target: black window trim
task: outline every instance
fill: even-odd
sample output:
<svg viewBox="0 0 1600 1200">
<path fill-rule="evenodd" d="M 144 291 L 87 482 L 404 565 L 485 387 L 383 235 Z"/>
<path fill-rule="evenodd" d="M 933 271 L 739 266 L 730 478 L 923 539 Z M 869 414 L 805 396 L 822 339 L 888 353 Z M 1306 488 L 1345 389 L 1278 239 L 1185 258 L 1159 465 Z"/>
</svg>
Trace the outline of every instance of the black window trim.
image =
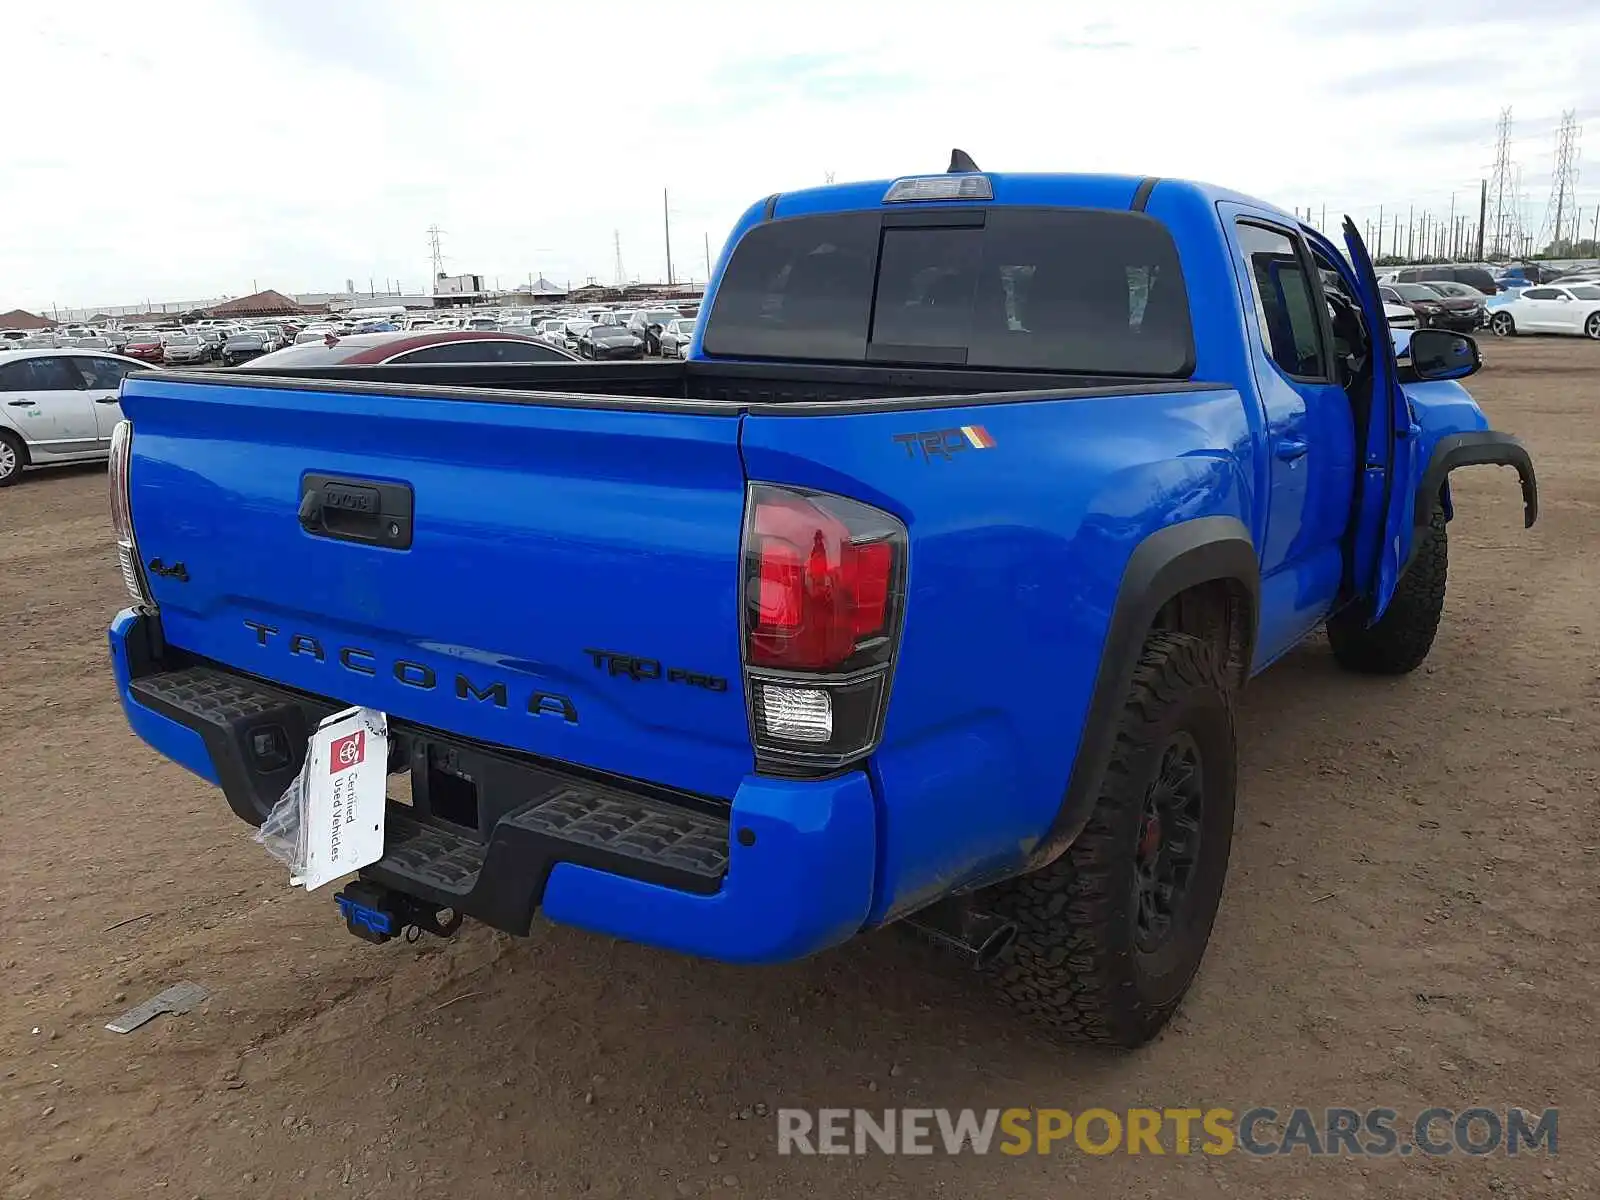
<svg viewBox="0 0 1600 1200">
<path fill-rule="evenodd" d="M 987 228 L 987 214 L 993 211 L 1024 214 L 1086 213 L 1115 215 L 1156 225 L 1169 240 L 1184 288 L 1186 320 L 1186 356 L 1180 367 L 1171 374 L 1095 372 L 1088 376 L 1082 371 L 1051 368 L 991 366 L 965 363 L 965 349 L 959 366 L 972 365 L 974 370 L 997 373 L 1064 375 L 1108 379 L 1181 381 L 1194 379 L 1198 363 L 1192 309 L 1178 241 L 1168 223 L 1142 210 L 1093 205 L 991 204 L 973 208 L 884 209 L 870 208 L 830 210 L 775 217 L 769 211 L 765 220 L 753 223 L 725 255 L 730 265 L 745 237 L 759 228 L 820 217 L 877 216 L 879 220 L 877 256 L 881 260 L 883 231 L 897 225 L 970 227 L 974 225 Z M 849 366 L 889 365 L 944 367 L 958 364 L 947 361 L 873 359 L 870 338 L 859 363 L 834 359 L 799 359 L 788 356 L 720 353 L 701 346 L 708 359 L 724 361 L 816 363 Z M 879 278 L 875 259 L 868 310 L 868 334 L 877 305 Z M 705 314 L 708 331 L 716 302 Z M 968 213 L 982 213 L 983 221 L 973 221 Z"/>
<path fill-rule="evenodd" d="M 1323 293 L 1320 273 L 1300 233 L 1264 217 L 1253 215 L 1239 215 L 1234 218 L 1234 227 L 1250 226 L 1288 238 L 1310 290 L 1314 316 L 1317 320 L 1318 354 L 1320 373 L 1312 376 L 1298 375 L 1286 369 L 1277 360 L 1263 337 L 1263 347 L 1267 360 L 1286 380 L 1306 384 L 1336 384 L 1332 371 L 1330 325 L 1326 312 L 1326 298 Z M 1247 276 L 1254 303 L 1259 303 L 1258 286 L 1253 265 L 1246 254 Z"/>
</svg>

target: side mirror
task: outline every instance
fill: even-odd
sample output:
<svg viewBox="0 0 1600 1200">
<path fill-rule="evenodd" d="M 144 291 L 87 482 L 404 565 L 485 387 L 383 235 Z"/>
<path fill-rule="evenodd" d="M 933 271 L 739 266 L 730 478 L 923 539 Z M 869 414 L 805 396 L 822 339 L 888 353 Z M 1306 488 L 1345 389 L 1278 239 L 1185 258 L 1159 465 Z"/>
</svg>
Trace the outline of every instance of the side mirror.
<svg viewBox="0 0 1600 1200">
<path fill-rule="evenodd" d="M 1571 296 L 1567 294 L 1563 293 L 1558 298 L 1562 303 L 1570 302 Z"/>
<path fill-rule="evenodd" d="M 1418 329 L 1411 333 L 1409 348 L 1412 371 L 1419 381 L 1455 380 L 1469 376 L 1481 369 L 1481 355 L 1475 340 L 1468 336 L 1438 329 Z"/>
</svg>

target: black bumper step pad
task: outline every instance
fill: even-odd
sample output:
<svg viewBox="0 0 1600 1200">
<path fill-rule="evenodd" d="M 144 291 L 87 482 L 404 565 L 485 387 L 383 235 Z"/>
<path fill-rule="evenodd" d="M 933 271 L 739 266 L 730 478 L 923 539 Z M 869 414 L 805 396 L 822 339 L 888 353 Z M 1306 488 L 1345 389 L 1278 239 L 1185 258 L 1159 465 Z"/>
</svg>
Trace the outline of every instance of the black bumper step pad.
<svg viewBox="0 0 1600 1200">
<path fill-rule="evenodd" d="M 587 785 L 564 787 L 544 799 L 505 818 L 521 828 L 569 842 L 716 881 L 727 872 L 729 821 L 644 798 Z"/>
<path fill-rule="evenodd" d="M 255 681 L 206 666 L 191 666 L 132 680 L 131 688 L 147 706 L 169 712 L 173 710 L 207 723 L 225 727 L 273 713 L 289 701 L 287 694 L 271 691 Z"/>
<path fill-rule="evenodd" d="M 332 704 L 320 704 L 243 675 L 198 663 L 134 678 L 129 687 L 141 704 L 197 732 L 205 743 L 230 807 L 242 820 L 258 826 L 301 770 L 310 733 L 324 717 L 337 710 Z M 272 749 L 267 755 L 252 751 L 259 737 Z"/>
<path fill-rule="evenodd" d="M 444 907 L 454 908 L 503 930 L 525 935 L 555 863 L 571 863 L 706 896 L 719 890 L 728 865 L 729 822 L 726 816 L 693 810 L 594 783 L 575 781 L 560 783 L 543 796 L 506 814 L 494 826 L 486 844 L 465 828 L 460 832 L 415 820 L 404 805 L 390 804 L 386 821 L 386 857 L 361 872 L 361 876 Z"/>
</svg>

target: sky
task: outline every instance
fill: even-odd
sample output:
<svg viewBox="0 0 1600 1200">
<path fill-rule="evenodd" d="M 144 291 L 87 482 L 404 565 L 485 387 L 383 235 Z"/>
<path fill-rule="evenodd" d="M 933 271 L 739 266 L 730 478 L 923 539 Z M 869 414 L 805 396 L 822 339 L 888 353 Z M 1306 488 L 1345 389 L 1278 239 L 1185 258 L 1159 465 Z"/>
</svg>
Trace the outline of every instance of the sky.
<svg viewBox="0 0 1600 1200">
<path fill-rule="evenodd" d="M 1074 0 L 990 0 L 982 5 L 866 0 L 757 5 L 691 0 L 659 5 L 496 0 L 76 0 L 6 14 L 8 116 L 0 130 L 0 312 L 232 297 L 270 286 L 289 293 L 392 286 L 424 291 L 431 271 L 427 228 L 440 226 L 447 273 L 478 273 L 508 289 L 538 273 L 563 284 L 615 279 L 615 240 L 628 278 L 664 279 L 663 188 L 669 196 L 674 276 L 703 279 L 731 225 L 750 203 L 777 190 L 943 170 L 955 145 L 991 170 L 1108 171 L 1205 179 L 1295 208 L 1375 219 L 1380 207 L 1468 211 L 1492 165 L 1495 117 L 1509 105 L 1529 224 L 1543 220 L 1560 112 L 1574 108 L 1591 129 L 1592 161 L 1579 160 L 1586 229 L 1600 200 L 1600 15 L 1597 0 Z"/>
</svg>

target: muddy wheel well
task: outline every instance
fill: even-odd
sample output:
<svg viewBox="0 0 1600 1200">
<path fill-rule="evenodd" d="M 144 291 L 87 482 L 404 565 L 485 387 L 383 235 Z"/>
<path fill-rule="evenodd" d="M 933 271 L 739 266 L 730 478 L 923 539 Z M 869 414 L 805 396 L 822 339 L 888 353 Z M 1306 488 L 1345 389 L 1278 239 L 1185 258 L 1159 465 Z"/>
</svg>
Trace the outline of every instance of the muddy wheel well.
<svg viewBox="0 0 1600 1200">
<path fill-rule="evenodd" d="M 1254 619 L 1250 595 L 1244 585 L 1236 580 L 1218 579 L 1195 585 L 1173 596 L 1158 611 L 1153 624 L 1154 630 L 1184 633 L 1201 638 L 1223 649 L 1228 680 L 1236 687 L 1242 685 L 1248 675 L 1253 647 Z"/>
</svg>

